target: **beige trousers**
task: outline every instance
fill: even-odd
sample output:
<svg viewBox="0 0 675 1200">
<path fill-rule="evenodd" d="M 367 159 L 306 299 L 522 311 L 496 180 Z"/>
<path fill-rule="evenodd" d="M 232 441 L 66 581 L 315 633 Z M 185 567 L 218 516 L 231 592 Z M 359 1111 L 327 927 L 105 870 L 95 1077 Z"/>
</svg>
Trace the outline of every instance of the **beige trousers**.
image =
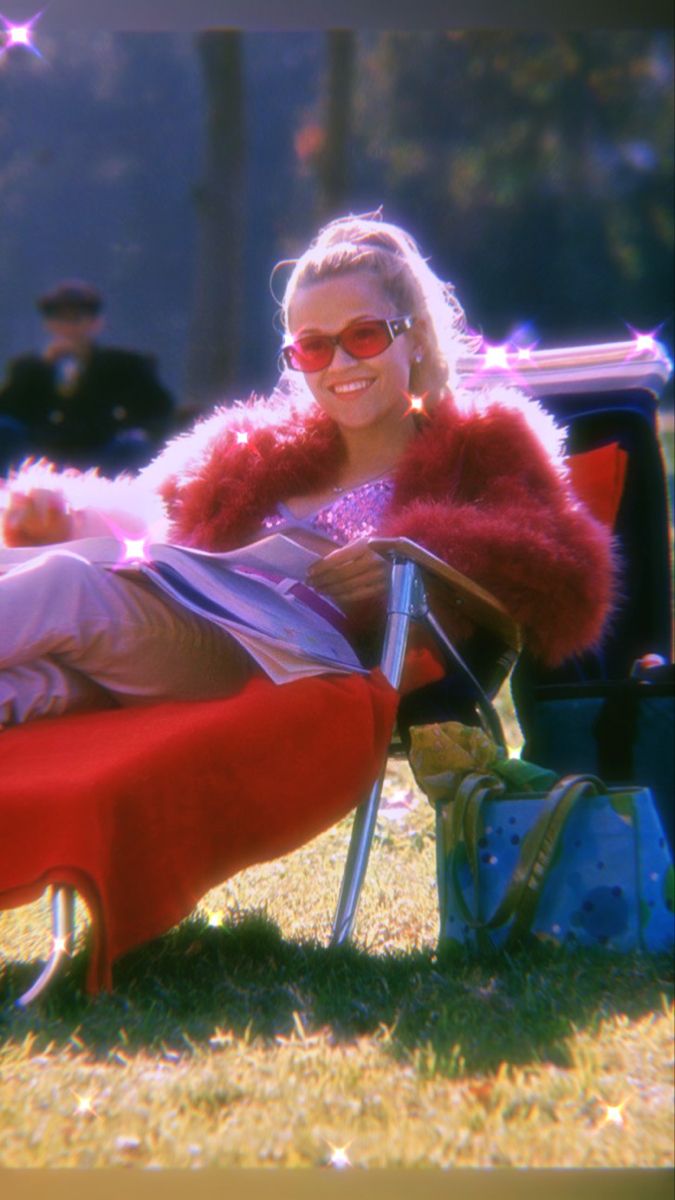
<svg viewBox="0 0 675 1200">
<path fill-rule="evenodd" d="M 204 699 L 222 697 L 238 692 L 253 674 L 264 674 L 249 654 L 226 632 L 159 593 L 143 577 L 133 578 L 93 565 L 73 552 L 50 550 L 0 577 L 0 726 L 77 709 L 139 704 L 164 699 Z"/>
</svg>

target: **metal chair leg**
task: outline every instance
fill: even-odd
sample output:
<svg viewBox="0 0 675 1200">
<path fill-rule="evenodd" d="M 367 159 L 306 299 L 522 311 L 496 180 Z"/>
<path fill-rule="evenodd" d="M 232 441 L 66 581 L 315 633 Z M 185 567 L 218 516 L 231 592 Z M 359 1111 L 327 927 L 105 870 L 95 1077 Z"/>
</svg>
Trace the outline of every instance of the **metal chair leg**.
<svg viewBox="0 0 675 1200">
<path fill-rule="evenodd" d="M 500 718 L 489 697 L 432 613 L 426 612 L 425 620 L 445 649 L 447 655 L 460 669 L 473 686 L 476 693 L 476 706 L 478 714 L 484 729 L 502 749 L 506 750 L 506 741 Z"/>
<path fill-rule="evenodd" d="M 387 763 L 385 759 L 382 773 L 367 797 L 358 807 L 355 814 L 342 884 L 334 919 L 330 946 L 340 945 L 348 940 L 351 934 L 367 866 Z M 381 670 L 393 687 L 398 688 L 402 673 L 410 623 L 413 616 L 422 616 L 427 607 L 419 570 L 411 561 L 401 561 L 394 557 L 389 591 L 388 614 L 381 664 Z"/>
<path fill-rule="evenodd" d="M 70 954 L 74 942 L 75 922 L 75 889 L 69 886 L 54 886 L 52 890 L 52 951 L 40 975 L 31 988 L 15 1001 L 15 1006 L 24 1008 L 43 992 L 47 985 L 59 970 L 66 954 Z"/>
</svg>

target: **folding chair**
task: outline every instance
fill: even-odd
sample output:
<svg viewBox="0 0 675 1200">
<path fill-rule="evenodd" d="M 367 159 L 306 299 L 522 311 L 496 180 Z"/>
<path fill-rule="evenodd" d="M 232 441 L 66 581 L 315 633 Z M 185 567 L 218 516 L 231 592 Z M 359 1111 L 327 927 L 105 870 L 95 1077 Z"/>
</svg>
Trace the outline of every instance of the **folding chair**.
<svg viewBox="0 0 675 1200">
<path fill-rule="evenodd" d="M 382 674 L 399 689 L 404 662 L 407 629 L 412 613 L 424 615 L 438 642 L 445 650 L 451 664 L 459 663 L 477 694 L 486 727 L 499 742 L 504 743 L 500 723 L 489 699 L 514 662 L 520 645 L 519 631 L 501 604 L 488 593 L 426 551 L 405 539 L 381 540 L 376 544 L 395 558 L 389 617 L 386 630 Z M 33 984 L 15 1003 L 24 1008 L 40 995 L 59 971 L 64 958 L 70 951 L 74 942 L 75 888 L 58 884 L 52 888 L 52 950 L 46 964 Z M 482 635 L 472 643 L 471 665 L 458 655 L 443 628 L 443 605 L 437 605 L 437 590 L 442 593 L 446 615 L 449 596 L 451 606 L 462 605 L 470 617 L 481 626 Z M 377 763 L 386 762 L 391 724 L 388 725 L 386 743 L 382 742 Z M 123 840 L 115 828 L 115 840 L 122 848 Z M 420 582 L 424 576 L 426 582 L 425 595 L 421 591 Z M 481 656 L 473 646 L 480 640 Z M 201 706 L 193 704 L 191 710 L 194 715 Z M 441 613 L 440 619 L 433 614 L 436 607 Z M 386 710 L 395 713 L 396 698 L 394 693 L 394 707 Z M 481 683 L 473 671 L 480 673 Z M 489 663 L 489 671 L 482 666 Z"/>
<path fill-rule="evenodd" d="M 500 723 L 492 701 L 519 658 L 529 665 L 518 628 L 496 598 L 408 539 L 372 539 L 373 548 L 391 558 L 393 564 L 381 661 L 382 673 L 394 688 L 399 689 L 412 621 L 424 623 L 449 671 L 443 680 L 422 686 L 398 702 L 398 730 L 393 745 L 394 753 L 406 748 L 409 725 L 452 718 L 475 719 L 475 714 L 499 744 L 505 744 Z M 533 353 L 530 364 L 520 365 L 516 382 L 545 399 L 549 395 L 592 394 L 638 390 L 653 396 L 669 376 L 671 364 L 661 347 L 636 352 L 632 342 L 626 347 L 581 347 L 563 351 Z M 374 831 L 387 758 L 385 753 L 381 774 L 356 810 L 343 880 L 333 925 L 331 944 L 341 944 L 351 935 Z M 23 1008 L 43 992 L 73 945 L 75 889 L 61 884 L 52 890 L 53 950 L 37 981 L 16 1003 Z M 462 605 L 480 630 L 459 655 L 443 625 L 455 605 Z M 484 381 L 480 359 L 470 359 L 463 365 L 467 383 Z M 654 559 L 667 563 L 662 544 L 657 542 Z M 524 671 L 520 682 L 528 683 Z"/>
<path fill-rule="evenodd" d="M 411 543 L 370 539 L 374 549 L 387 554 L 393 565 L 381 670 L 397 688 L 412 620 L 423 621 L 436 635 L 452 673 L 442 685 L 425 686 L 409 695 L 399 709 L 406 726 L 460 718 L 474 723 L 468 710 L 475 708 L 482 724 L 501 746 L 505 742 L 492 701 L 510 672 L 513 698 L 526 741 L 522 756 L 563 773 L 592 770 L 610 780 L 632 781 L 635 776 L 592 754 L 578 718 L 574 729 L 560 720 L 559 706 L 544 724 L 541 716 L 547 700 L 565 697 L 575 708 L 596 680 L 627 678 L 633 662 L 649 653 L 671 657 L 671 604 L 669 588 L 668 512 L 664 471 L 655 423 L 658 399 L 673 369 L 665 348 L 650 339 L 633 342 L 583 346 L 531 353 L 527 358 L 513 354 L 506 368 L 486 368 L 484 358 L 469 355 L 458 364 L 465 386 L 482 386 L 488 378 L 506 374 L 541 402 L 568 430 L 568 454 L 575 455 L 616 444 L 628 459 L 626 480 L 615 529 L 629 563 L 628 579 L 629 599 L 600 654 L 580 655 L 556 671 L 543 670 L 520 645 L 519 631 L 507 620 L 482 622 L 493 635 L 490 646 L 481 638 L 476 665 L 462 660 L 429 608 L 432 591 L 442 604 L 466 603 L 472 585 L 455 579 L 455 595 L 451 576 Z M 386 767 L 356 812 L 331 936 L 332 945 L 343 944 L 351 935 L 368 862 Z M 672 771 L 672 757 L 664 746 L 662 769 L 641 770 L 640 782 L 657 784 L 665 805 L 673 792 L 663 776 Z M 456 684 L 458 668 L 465 686 L 458 699 Z M 584 714 L 587 727 L 598 715 L 594 711 Z M 438 596 L 440 583 L 446 584 L 446 597 Z M 560 736 L 564 728 L 575 737 Z"/>
</svg>

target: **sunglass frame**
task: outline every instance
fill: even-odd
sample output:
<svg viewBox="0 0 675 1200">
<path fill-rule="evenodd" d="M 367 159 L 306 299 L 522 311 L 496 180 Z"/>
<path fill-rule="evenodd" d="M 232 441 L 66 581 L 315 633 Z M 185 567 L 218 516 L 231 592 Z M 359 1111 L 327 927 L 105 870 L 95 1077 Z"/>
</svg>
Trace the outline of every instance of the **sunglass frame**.
<svg viewBox="0 0 675 1200">
<path fill-rule="evenodd" d="M 312 374 L 325 369 L 332 363 L 336 348 L 339 344 L 351 358 L 359 360 L 377 357 L 386 350 L 396 337 L 412 328 L 415 322 L 415 317 L 411 315 L 388 319 L 380 318 L 363 319 L 352 322 L 346 326 L 337 335 L 320 334 L 307 336 L 320 338 L 332 345 L 332 353 L 328 361 L 320 366 L 308 370 L 294 363 L 292 357 L 295 347 L 303 341 L 302 337 L 295 339 L 289 339 L 283 344 L 281 352 L 283 360 L 290 369 L 306 374 Z M 351 329 L 366 324 L 377 324 L 385 327 L 390 339 L 384 347 L 374 355 L 354 355 L 344 345 L 342 340 L 346 332 Z"/>
</svg>

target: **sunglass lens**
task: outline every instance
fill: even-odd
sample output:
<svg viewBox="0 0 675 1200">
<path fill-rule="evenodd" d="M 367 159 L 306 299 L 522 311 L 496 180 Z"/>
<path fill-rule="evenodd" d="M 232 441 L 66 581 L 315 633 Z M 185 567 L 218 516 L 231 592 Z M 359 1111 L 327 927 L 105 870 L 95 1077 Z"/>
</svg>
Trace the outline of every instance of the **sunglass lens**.
<svg viewBox="0 0 675 1200">
<path fill-rule="evenodd" d="M 364 359 L 377 356 L 385 350 L 392 340 L 385 321 L 360 321 L 345 329 L 340 336 L 340 343 L 346 352 L 355 359 Z M 283 350 L 287 364 L 293 369 L 309 373 L 324 369 L 332 361 L 334 350 L 334 339 L 317 334 L 299 338 Z"/>
<path fill-rule="evenodd" d="M 332 356 L 332 342 L 327 338 L 318 336 L 301 338 L 288 347 L 290 364 L 295 369 L 308 372 L 319 370 L 328 364 Z"/>
<path fill-rule="evenodd" d="M 361 322 L 345 330 L 342 336 L 342 343 L 346 351 L 356 359 L 373 357 L 382 353 L 387 347 L 391 340 L 386 325 L 382 322 L 371 321 L 373 322 Z"/>
</svg>

